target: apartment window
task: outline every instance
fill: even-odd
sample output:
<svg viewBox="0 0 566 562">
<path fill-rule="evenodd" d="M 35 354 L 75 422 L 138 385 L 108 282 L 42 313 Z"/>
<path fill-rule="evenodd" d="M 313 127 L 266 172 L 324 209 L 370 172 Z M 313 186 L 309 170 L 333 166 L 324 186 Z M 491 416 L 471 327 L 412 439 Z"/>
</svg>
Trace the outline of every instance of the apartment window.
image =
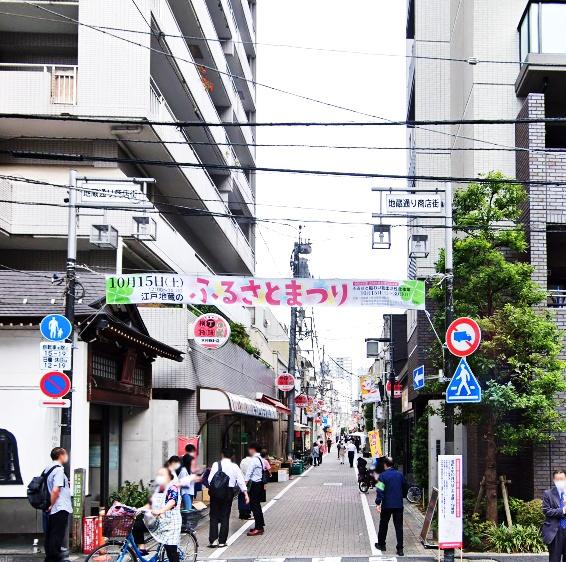
<svg viewBox="0 0 566 562">
<path fill-rule="evenodd" d="M 551 307 L 562 308 L 566 308 L 566 258 L 564 254 L 564 247 L 566 247 L 566 228 L 562 225 L 549 225 L 547 233 L 547 287 L 549 292 L 548 305 Z"/>
<path fill-rule="evenodd" d="M 566 26 L 566 2 L 546 1 L 533 1 L 529 3 L 524 13 L 518 28 L 520 39 L 520 58 L 523 62 L 529 53 L 540 53 L 559 54 L 566 53 L 566 37 L 563 31 Z"/>
</svg>

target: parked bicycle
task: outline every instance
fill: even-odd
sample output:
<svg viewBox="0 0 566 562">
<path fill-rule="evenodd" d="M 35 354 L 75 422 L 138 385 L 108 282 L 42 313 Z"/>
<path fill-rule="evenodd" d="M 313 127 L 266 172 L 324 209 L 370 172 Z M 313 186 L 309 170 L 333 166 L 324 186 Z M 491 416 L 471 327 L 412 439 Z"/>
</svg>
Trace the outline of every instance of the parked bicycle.
<svg viewBox="0 0 566 562">
<path fill-rule="evenodd" d="M 137 516 L 135 509 L 130 512 L 117 516 L 103 516 L 103 533 L 107 540 L 104 544 L 98 547 L 86 557 L 86 562 L 164 562 L 168 561 L 164 545 L 150 538 L 146 544 L 147 553 L 141 551 L 133 538 L 132 529 Z M 196 562 L 198 551 L 198 542 L 194 530 L 184 527 L 178 548 L 180 562 Z"/>
</svg>

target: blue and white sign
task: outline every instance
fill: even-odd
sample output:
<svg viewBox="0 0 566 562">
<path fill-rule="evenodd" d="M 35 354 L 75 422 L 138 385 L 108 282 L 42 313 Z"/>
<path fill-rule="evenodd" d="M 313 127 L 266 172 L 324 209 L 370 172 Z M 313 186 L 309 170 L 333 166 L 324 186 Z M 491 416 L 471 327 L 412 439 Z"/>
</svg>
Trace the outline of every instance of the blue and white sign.
<svg viewBox="0 0 566 562">
<path fill-rule="evenodd" d="M 49 341 L 58 342 L 65 341 L 72 334 L 72 326 L 69 320 L 65 316 L 58 314 L 45 316 L 40 323 L 40 330 L 43 337 Z"/>
<path fill-rule="evenodd" d="M 419 390 L 425 387 L 425 370 L 424 365 L 422 365 L 413 370 L 413 384 L 414 390 Z"/>
<path fill-rule="evenodd" d="M 459 363 L 449 384 L 446 390 L 446 402 L 455 404 L 470 403 L 480 403 L 482 398 L 482 393 L 480 385 L 477 379 L 471 370 L 465 358 L 462 358 Z"/>
</svg>

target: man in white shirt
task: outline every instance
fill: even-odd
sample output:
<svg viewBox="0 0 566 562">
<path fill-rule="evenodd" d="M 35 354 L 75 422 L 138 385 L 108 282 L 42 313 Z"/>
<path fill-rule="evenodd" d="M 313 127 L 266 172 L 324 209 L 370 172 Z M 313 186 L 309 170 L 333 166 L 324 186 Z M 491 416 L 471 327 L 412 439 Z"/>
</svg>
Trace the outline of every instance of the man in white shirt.
<svg viewBox="0 0 566 562">
<path fill-rule="evenodd" d="M 212 465 L 208 480 L 210 483 L 218 470 L 218 465 L 221 464 L 221 469 L 229 478 L 229 486 L 230 492 L 227 498 L 221 499 L 211 497 L 210 512 L 209 547 L 213 548 L 217 546 L 222 547 L 226 546 L 229 530 L 229 526 L 230 514 L 234 497 L 234 490 L 237 486 L 244 495 L 246 504 L 250 502 L 243 474 L 238 465 L 232 462 L 231 458 L 233 453 L 231 449 L 226 448 L 222 450 L 222 459 Z"/>
<path fill-rule="evenodd" d="M 261 502 L 264 487 L 263 480 L 264 463 L 260 455 L 260 448 L 258 444 L 253 443 L 248 446 L 249 455 L 253 458 L 248 467 L 245 478 L 250 487 L 249 489 L 250 507 L 254 517 L 255 523 L 255 527 L 246 534 L 249 536 L 263 535 L 265 525 Z"/>
<path fill-rule="evenodd" d="M 243 520 L 248 520 L 252 518 L 252 516 L 249 502 L 246 503 L 244 496 L 244 494 L 240 492 L 238 496 L 238 500 L 239 518 Z M 249 456 L 244 457 L 240 463 L 240 468 L 243 474 L 246 475 L 250 465 L 253 461 L 253 457 Z"/>
<path fill-rule="evenodd" d="M 354 464 L 354 459 L 357 449 L 355 443 L 351 440 L 349 440 L 346 446 L 346 451 L 347 451 L 350 468 L 353 468 Z"/>
</svg>

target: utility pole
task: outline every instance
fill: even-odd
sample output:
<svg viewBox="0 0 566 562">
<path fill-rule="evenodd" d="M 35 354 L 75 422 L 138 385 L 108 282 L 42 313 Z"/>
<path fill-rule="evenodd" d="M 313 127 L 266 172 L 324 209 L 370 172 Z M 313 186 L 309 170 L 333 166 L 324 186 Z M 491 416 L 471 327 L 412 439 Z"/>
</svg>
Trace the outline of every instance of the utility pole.
<svg viewBox="0 0 566 562">
<path fill-rule="evenodd" d="M 452 186 L 448 181 L 445 188 L 445 207 L 446 211 L 445 222 L 445 281 L 446 285 L 445 298 L 445 317 L 446 329 L 450 325 L 453 320 L 454 313 L 453 290 L 453 215 Z M 445 455 L 454 455 L 454 406 L 445 402 Z M 450 353 L 446 353 L 444 368 L 445 378 L 450 379 L 452 365 Z M 454 562 L 454 549 L 446 549 L 444 552 L 444 562 Z"/>
<path fill-rule="evenodd" d="M 288 372 L 295 377 L 296 370 L 297 348 L 297 326 L 298 312 L 297 307 L 291 307 L 291 316 L 289 340 L 289 351 Z M 295 387 L 288 393 L 288 407 L 290 410 L 288 417 L 287 442 L 286 450 L 288 459 L 292 459 L 293 455 L 294 443 L 295 399 Z M 299 240 L 294 245 L 290 263 L 293 278 L 301 277 L 300 258 L 301 254 L 310 254 L 312 250 L 310 242 L 302 242 L 301 235 L 299 229 Z"/>
<path fill-rule="evenodd" d="M 71 392 L 69 396 L 69 407 L 62 410 L 61 431 L 61 445 L 67 450 L 69 457 L 69 462 L 66 468 L 67 475 L 70 476 L 71 441 L 72 421 L 72 410 L 73 398 L 72 394 L 73 366 L 73 361 L 74 349 L 76 344 L 75 331 L 76 274 L 77 242 L 77 171 L 71 169 L 69 179 L 68 216 L 67 251 L 66 268 L 65 316 L 70 322 L 72 329 L 69 339 L 71 343 L 71 369 L 65 372 L 71 381 Z"/>
</svg>

